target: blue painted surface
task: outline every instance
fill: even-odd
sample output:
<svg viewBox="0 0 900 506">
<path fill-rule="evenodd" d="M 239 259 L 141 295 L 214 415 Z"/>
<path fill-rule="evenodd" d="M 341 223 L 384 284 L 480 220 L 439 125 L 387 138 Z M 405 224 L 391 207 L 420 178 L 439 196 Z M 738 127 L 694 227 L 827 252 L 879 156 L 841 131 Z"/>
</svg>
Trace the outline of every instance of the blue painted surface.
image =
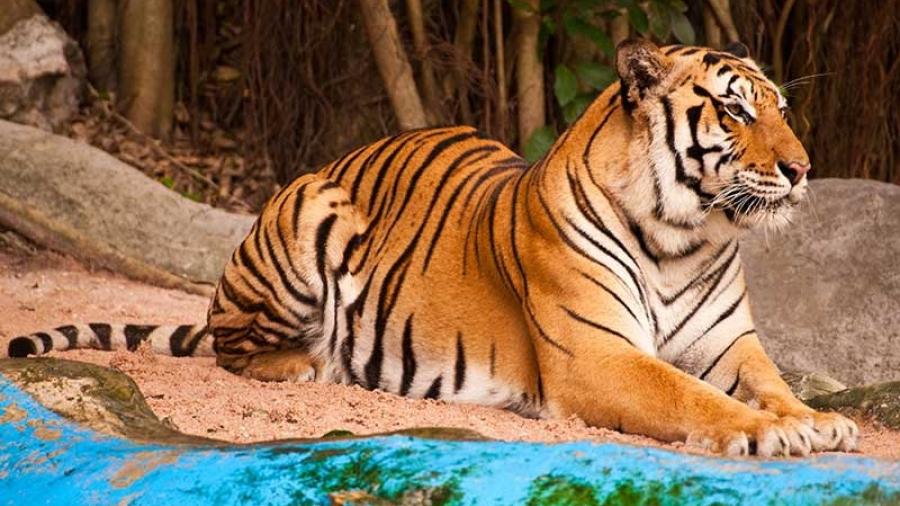
<svg viewBox="0 0 900 506">
<path fill-rule="evenodd" d="M 8 420 L 0 424 L 0 504 L 117 504 L 124 500 L 134 504 L 328 504 L 331 492 L 359 490 L 390 500 L 414 496 L 414 490 L 429 490 L 433 500 L 456 504 L 900 504 L 900 462 L 841 455 L 829 455 L 790 461 L 730 460 L 691 456 L 650 448 L 590 443 L 544 444 L 432 440 L 397 435 L 346 440 L 221 446 L 142 443 L 101 435 L 78 426 L 49 411 L 0 376 L 0 417 L 6 412 Z M 10 414 L 24 412 L 24 418 L 10 422 Z"/>
</svg>

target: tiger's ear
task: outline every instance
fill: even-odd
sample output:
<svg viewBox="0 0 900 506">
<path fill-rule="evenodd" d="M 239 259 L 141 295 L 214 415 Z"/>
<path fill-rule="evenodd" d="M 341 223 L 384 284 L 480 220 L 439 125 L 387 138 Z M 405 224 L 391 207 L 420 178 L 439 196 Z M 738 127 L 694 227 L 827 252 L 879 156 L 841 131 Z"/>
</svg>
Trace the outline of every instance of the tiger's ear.
<svg viewBox="0 0 900 506">
<path fill-rule="evenodd" d="M 740 42 L 730 42 L 724 49 L 724 51 L 740 58 L 745 58 L 749 57 L 750 53 L 749 48 L 744 44 Z"/>
<path fill-rule="evenodd" d="M 634 92 L 642 98 L 648 90 L 652 90 L 667 76 L 672 66 L 672 61 L 653 43 L 644 39 L 627 39 L 618 45 L 616 51 L 616 70 L 629 96 Z M 633 101 L 639 97 L 630 97 Z"/>
</svg>

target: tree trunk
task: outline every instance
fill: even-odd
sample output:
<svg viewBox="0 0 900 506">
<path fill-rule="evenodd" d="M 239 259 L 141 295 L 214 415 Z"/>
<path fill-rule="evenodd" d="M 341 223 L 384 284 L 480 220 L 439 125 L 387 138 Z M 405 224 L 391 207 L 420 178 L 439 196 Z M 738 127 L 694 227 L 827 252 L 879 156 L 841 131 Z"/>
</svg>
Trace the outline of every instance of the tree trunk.
<svg viewBox="0 0 900 506">
<path fill-rule="evenodd" d="M 730 0 L 708 0 L 708 6 L 712 9 L 719 24 L 727 38 L 728 42 L 734 42 L 739 41 L 740 38 L 734 23 L 730 8 Z"/>
<path fill-rule="evenodd" d="M 715 15 L 709 6 L 706 6 L 703 10 L 702 15 L 705 39 L 706 45 L 713 48 L 722 48 L 722 32 Z"/>
<path fill-rule="evenodd" d="M 363 20 L 372 48 L 378 68 L 399 123 L 400 128 L 405 130 L 427 126 L 426 116 L 415 83 L 411 67 L 399 36 L 396 22 L 389 8 L 387 0 L 359 0 L 360 8 Z"/>
<path fill-rule="evenodd" d="M 456 56 L 455 61 L 455 80 L 463 124 L 473 124 L 473 119 L 469 97 L 469 82 L 468 78 L 478 18 L 478 8 L 479 0 L 463 0 L 460 10 L 454 40 L 454 44 Z"/>
<path fill-rule="evenodd" d="M 529 10 L 515 9 L 515 22 L 517 26 L 517 71 L 518 123 L 519 144 L 520 150 L 524 148 L 535 130 L 543 125 L 545 121 L 544 86 L 543 65 L 539 57 L 538 44 L 540 25 L 540 19 L 537 13 L 539 0 L 527 0 Z"/>
<path fill-rule="evenodd" d="M 3 7 L 0 11 L 0 34 L 6 33 L 13 26 L 20 21 L 31 17 L 37 14 L 43 14 L 43 12 L 37 4 L 32 0 L 2 0 Z"/>
<path fill-rule="evenodd" d="M 493 26 L 495 41 L 496 64 L 498 97 L 497 100 L 497 129 L 500 139 L 505 142 L 507 138 L 508 112 L 508 92 L 506 76 L 506 70 L 503 27 L 503 9 L 502 0 L 493 0 L 494 14 L 494 26 Z"/>
<path fill-rule="evenodd" d="M 428 123 L 434 125 L 443 123 L 443 114 L 433 68 L 428 58 L 428 43 L 421 0 L 406 0 L 407 12 L 416 57 L 419 62 L 423 95 L 427 110 Z"/>
<path fill-rule="evenodd" d="M 156 138 L 167 139 L 171 131 L 174 101 L 174 37 L 172 0 L 124 0 L 120 21 L 120 32 L 121 47 L 119 62 L 119 107 L 125 117 L 141 131 Z"/>
<path fill-rule="evenodd" d="M 111 92 L 117 92 L 116 79 L 116 52 L 117 0 L 90 0 L 88 7 L 88 29 L 86 39 L 86 45 L 88 64 L 88 74 L 90 82 L 100 91 Z"/>
</svg>

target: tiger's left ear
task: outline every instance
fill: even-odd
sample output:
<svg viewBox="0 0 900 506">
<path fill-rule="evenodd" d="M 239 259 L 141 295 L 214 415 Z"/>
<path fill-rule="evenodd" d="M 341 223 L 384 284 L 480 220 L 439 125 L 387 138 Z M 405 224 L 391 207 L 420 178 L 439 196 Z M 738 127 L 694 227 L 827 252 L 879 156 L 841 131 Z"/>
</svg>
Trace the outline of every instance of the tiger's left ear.
<svg viewBox="0 0 900 506">
<path fill-rule="evenodd" d="M 744 44 L 740 42 L 730 42 L 724 49 L 724 51 L 740 58 L 745 58 L 749 57 L 750 53 L 749 48 Z"/>
<path fill-rule="evenodd" d="M 628 95 L 631 100 L 636 100 L 644 97 L 647 92 L 652 90 L 663 81 L 672 68 L 672 61 L 652 42 L 642 39 L 628 39 L 618 45 L 616 51 L 616 66 L 617 72 Z"/>
</svg>

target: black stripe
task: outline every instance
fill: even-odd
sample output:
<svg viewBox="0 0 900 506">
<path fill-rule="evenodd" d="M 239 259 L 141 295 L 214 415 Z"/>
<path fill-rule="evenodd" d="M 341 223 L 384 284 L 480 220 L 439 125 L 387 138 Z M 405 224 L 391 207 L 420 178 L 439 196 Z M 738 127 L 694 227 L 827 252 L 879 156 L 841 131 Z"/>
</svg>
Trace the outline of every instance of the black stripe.
<svg viewBox="0 0 900 506">
<path fill-rule="evenodd" d="M 538 322 L 530 303 L 528 300 L 525 305 L 526 313 L 537 331 L 542 340 L 546 342 L 569 357 L 573 357 L 574 356 L 573 352 L 550 337 L 543 329 Z"/>
<path fill-rule="evenodd" d="M 202 340 L 208 333 L 208 328 L 205 326 L 193 334 L 186 344 L 183 341 L 182 348 L 185 356 L 192 356 L 196 350 Z"/>
<path fill-rule="evenodd" d="M 329 352 L 331 356 L 334 356 L 337 345 L 339 322 L 339 309 L 341 308 L 342 302 L 340 289 L 337 278 L 333 273 L 332 275 L 332 281 L 334 293 L 333 310 L 333 319 L 332 332 L 329 341 Z"/>
<path fill-rule="evenodd" d="M 364 368 L 365 375 L 368 388 L 374 389 L 379 387 L 381 378 L 383 358 L 384 357 L 383 342 L 388 320 L 396 304 L 409 267 L 409 259 L 412 249 L 408 247 L 391 267 L 383 279 L 378 298 L 378 305 L 376 313 L 375 332 L 372 347 L 372 352 Z"/>
<path fill-rule="evenodd" d="M 316 230 L 315 242 L 316 262 L 317 270 L 322 286 L 322 292 L 321 299 L 324 303 L 328 298 L 328 280 L 326 276 L 326 271 L 325 267 L 327 242 L 332 228 L 337 219 L 337 215 L 332 213 L 327 216 L 319 225 Z"/>
<path fill-rule="evenodd" d="M 666 142 L 675 160 L 676 176 L 676 180 L 684 186 L 690 189 L 696 194 L 700 194 L 700 179 L 687 174 L 680 152 L 675 143 L 675 119 L 671 100 L 667 97 L 662 97 L 661 102 L 664 108 L 666 120 Z"/>
<path fill-rule="evenodd" d="M 342 255 L 342 260 L 337 270 L 340 275 L 346 275 L 349 271 L 348 265 L 351 257 L 358 248 L 361 243 L 362 237 L 360 234 L 354 234 L 348 242 Z"/>
<path fill-rule="evenodd" d="M 99 323 L 90 323 L 89 327 L 95 335 L 102 350 L 112 350 L 111 335 L 111 327 L 109 324 Z"/>
<path fill-rule="evenodd" d="M 351 157 L 354 159 L 364 152 L 371 145 L 366 145 L 353 150 L 349 151 L 339 158 L 328 165 L 326 169 L 323 169 L 329 178 L 333 177 L 337 169 L 342 171 L 346 160 Z M 350 163 L 353 161 L 351 160 L 345 163 Z"/>
<path fill-rule="evenodd" d="M 361 184 L 365 176 L 371 167 L 384 152 L 389 147 L 396 146 L 396 149 L 382 162 L 382 166 L 390 166 L 393 159 L 402 148 L 406 142 L 397 142 L 400 137 L 406 134 L 406 131 L 384 140 L 382 143 L 372 154 L 368 155 L 358 170 L 351 187 L 350 198 L 352 202 L 356 202 Z M 374 198 L 375 194 L 370 193 L 370 198 Z"/>
<path fill-rule="evenodd" d="M 29 336 L 20 336 L 9 340 L 7 353 L 10 358 L 21 358 L 26 357 L 29 355 L 37 355 L 38 351 L 34 342 Z"/>
<path fill-rule="evenodd" d="M 171 354 L 175 357 L 189 356 L 191 354 L 185 350 L 184 341 L 193 327 L 192 325 L 182 325 L 177 327 L 170 337 L 169 341 Z"/>
<path fill-rule="evenodd" d="M 567 167 L 567 174 L 570 188 L 576 198 L 576 205 L 583 216 L 611 241 L 639 268 L 638 262 L 618 237 L 616 237 L 606 225 L 604 221 L 591 202 L 583 185 L 580 179 L 570 172 Z"/>
<path fill-rule="evenodd" d="M 580 255 L 591 262 L 602 267 L 607 270 L 616 277 L 621 279 L 619 275 L 612 270 L 606 263 L 600 261 L 585 251 L 572 240 L 565 232 L 557 222 L 542 194 L 538 193 L 539 201 L 559 236 L 567 246 Z M 625 270 L 638 290 L 641 301 L 645 308 L 647 307 L 646 301 L 642 286 L 639 282 L 636 274 L 632 271 L 617 257 L 613 255 L 605 248 L 583 231 L 576 227 L 567 216 L 566 219 L 579 233 L 583 237 L 606 253 L 612 259 L 621 265 Z"/>
<path fill-rule="evenodd" d="M 617 294 L 598 280 L 588 274 L 581 271 L 578 271 L 582 276 L 609 294 L 629 313 L 636 322 L 640 325 L 640 321 L 628 304 Z"/>
<path fill-rule="evenodd" d="M 667 306 L 671 304 L 682 296 L 690 289 L 698 284 L 703 283 L 718 271 L 714 271 L 703 276 L 696 277 L 685 285 L 674 294 L 668 297 L 660 294 L 660 299 L 663 304 Z M 702 266 L 698 271 L 703 272 L 718 261 L 732 243 L 731 241 L 727 241 L 711 258 L 711 259 Z M 730 263 L 734 256 L 737 254 L 738 248 L 735 249 L 731 256 L 725 263 Z"/>
<path fill-rule="evenodd" d="M 562 305 L 559 305 L 570 317 L 578 321 L 587 325 L 611 334 L 616 336 L 624 340 L 633 346 L 635 344 L 629 340 L 626 336 L 621 333 L 602 324 L 588 319 L 569 308 Z"/>
<path fill-rule="evenodd" d="M 496 343 L 492 341 L 490 349 L 490 375 L 493 379 L 496 371 Z"/>
<path fill-rule="evenodd" d="M 280 297 L 276 297 L 277 293 L 274 287 L 265 275 L 261 273 L 253 260 L 246 251 L 248 243 L 246 240 L 238 247 L 238 255 L 241 261 L 242 271 L 242 279 L 246 281 L 248 277 L 248 274 L 266 289 L 272 297 L 266 297 L 249 283 L 245 283 L 251 290 L 255 292 L 259 299 L 266 299 L 277 303 L 294 317 L 299 319 L 302 316 L 290 307 L 285 305 Z M 258 231 L 251 231 L 254 237 L 254 241 L 257 242 L 259 238 Z M 268 308 L 267 305 L 260 304 L 255 306 L 257 309 Z"/>
<path fill-rule="evenodd" d="M 707 367 L 699 377 L 701 380 L 705 380 L 706 376 L 717 366 L 719 362 L 731 349 L 740 339 L 746 336 L 755 332 L 755 329 L 751 329 L 736 337 L 725 349 L 721 351 L 711 364 Z"/>
<path fill-rule="evenodd" d="M 67 339 L 68 343 L 68 349 L 73 349 L 77 348 L 77 340 L 79 333 L 78 329 L 74 326 L 70 325 L 58 327 L 55 330 L 63 335 Z"/>
<path fill-rule="evenodd" d="M 295 190 L 295 197 L 292 215 L 292 225 L 295 238 L 299 235 L 300 227 L 300 215 L 304 201 L 304 197 L 306 185 L 303 185 Z"/>
<path fill-rule="evenodd" d="M 612 114 L 616 109 L 616 106 L 611 106 L 597 128 L 592 133 L 582 153 L 582 159 L 586 167 L 590 170 L 590 164 L 589 155 L 592 145 L 610 118 Z M 623 106 L 625 106 L 625 110 L 630 113 L 630 109 L 626 105 L 627 99 L 624 93 L 624 86 L 622 87 L 623 93 Z M 633 109 L 633 104 L 628 103 Z"/>
<path fill-rule="evenodd" d="M 380 189 L 389 170 L 394 167 L 393 160 L 396 154 L 399 154 L 400 150 L 411 142 L 415 142 L 417 144 L 407 156 L 400 171 L 397 171 L 398 178 L 410 161 L 413 156 L 417 153 L 420 146 L 420 142 L 436 136 L 443 132 L 435 131 L 428 134 L 420 138 L 411 137 L 402 143 L 398 149 L 391 156 L 390 163 L 386 162 L 382 164 L 369 192 L 370 198 L 367 212 L 371 214 L 376 199 L 380 194 Z M 386 195 L 381 199 L 382 205 L 387 201 Z"/>
<path fill-rule="evenodd" d="M 40 354 L 46 353 L 52 350 L 53 346 L 52 338 L 46 333 L 42 332 L 38 332 L 33 335 L 38 338 L 41 342 L 43 346 L 43 350 Z"/>
<path fill-rule="evenodd" d="M 506 287 L 521 300 L 521 296 L 517 290 L 507 267 L 503 261 L 502 254 L 498 247 L 498 242 L 496 238 L 496 221 L 497 211 L 500 193 L 506 187 L 505 183 L 509 180 L 505 180 L 497 185 L 491 193 L 487 195 L 486 201 L 486 205 L 488 209 L 487 219 L 488 223 L 488 245 L 490 249 L 492 260 Z"/>
<path fill-rule="evenodd" d="M 739 298 L 732 303 L 726 310 L 722 312 L 712 325 L 711 325 L 705 330 L 701 336 L 705 335 L 709 332 L 719 324 L 734 313 L 746 296 L 746 288 L 741 294 Z"/>
<path fill-rule="evenodd" d="M 348 375 L 351 384 L 361 384 L 353 368 L 352 361 L 355 344 L 354 318 L 355 314 L 354 303 L 347 307 L 345 311 L 347 326 L 347 332 L 341 344 L 341 358 L 344 371 Z"/>
<path fill-rule="evenodd" d="M 274 266 L 282 285 L 297 302 L 309 306 L 314 306 L 318 303 L 315 298 L 301 292 L 288 277 L 287 273 L 278 257 L 276 250 L 270 237 L 268 226 L 264 229 L 259 230 L 257 234 L 262 236 L 265 243 L 266 252 L 270 260 L 269 263 Z M 302 282 L 302 278 L 291 261 L 291 256 L 288 250 L 287 245 L 280 233 L 280 229 L 276 222 L 275 227 L 276 236 L 281 244 L 279 250 L 283 252 L 296 279 Z"/>
<path fill-rule="evenodd" d="M 663 343 L 666 343 L 672 339 L 698 311 L 705 303 L 716 289 L 723 278 L 725 274 L 732 264 L 736 256 L 737 248 L 735 248 L 735 252 L 728 259 L 707 277 L 713 280 L 701 299 L 692 309 L 663 339 Z"/>
<path fill-rule="evenodd" d="M 431 385 L 425 394 L 424 399 L 439 399 L 441 392 L 442 376 L 438 376 Z"/>
<path fill-rule="evenodd" d="M 432 238 L 427 251 L 423 266 L 422 273 L 426 272 L 435 249 L 444 229 L 445 224 L 453 208 L 454 204 L 459 197 L 462 190 L 478 172 L 471 172 L 458 184 L 449 198 L 443 207 L 443 211 L 436 227 L 432 234 Z M 435 190 L 435 201 L 445 182 L 443 178 Z M 487 158 L 490 154 L 486 154 L 477 157 L 469 163 L 472 164 Z M 454 168 L 452 165 L 445 176 L 449 175 Z M 493 147 L 491 151 L 495 151 L 499 148 Z"/>
<path fill-rule="evenodd" d="M 643 285 L 639 281 L 639 277 L 635 271 L 617 256 L 590 235 L 575 224 L 569 217 L 564 217 L 567 222 L 578 234 L 621 266 L 627 273 L 637 288 L 641 297 L 642 303 L 646 308 L 647 303 Z"/>
<path fill-rule="evenodd" d="M 734 382 L 729 388 L 725 390 L 726 395 L 731 396 L 733 396 L 739 385 L 740 381 L 740 372 L 739 370 L 735 377 Z"/>
<path fill-rule="evenodd" d="M 464 347 L 462 340 L 462 332 L 457 332 L 456 349 L 456 359 L 454 371 L 455 371 L 454 380 L 454 393 L 459 392 L 463 385 L 465 380 L 466 368 L 466 363 Z"/>
<path fill-rule="evenodd" d="M 124 325 L 124 334 L 126 342 L 126 348 L 130 351 L 136 350 L 139 346 L 158 326 L 152 325 Z"/>
<path fill-rule="evenodd" d="M 519 202 L 520 187 L 525 178 L 523 174 L 517 178 L 513 187 L 510 208 L 509 242 L 512 256 L 522 284 L 522 295 L 514 292 L 514 295 L 520 300 L 524 297 L 528 297 L 529 289 L 528 280 L 519 251 L 517 237 L 517 219 L 520 207 Z"/>
<path fill-rule="evenodd" d="M 412 336 L 412 315 L 410 315 L 406 321 L 402 338 L 402 375 L 399 395 L 406 396 L 410 389 L 415 376 L 417 366 L 413 347 Z"/>
<path fill-rule="evenodd" d="M 477 132 L 472 131 L 460 134 L 447 138 L 437 144 L 431 149 L 423 162 L 413 174 L 407 187 L 404 192 L 403 200 L 400 205 L 395 214 L 395 218 L 391 223 L 383 234 L 384 239 L 375 254 L 376 258 L 380 255 L 384 247 L 392 241 L 388 239 L 393 237 L 393 230 L 401 220 L 413 194 L 415 193 L 415 187 L 418 181 L 426 170 L 434 161 L 439 155 L 454 145 L 470 138 L 477 136 Z M 405 165 L 399 172 L 392 189 L 391 196 L 392 203 L 395 196 L 398 191 L 400 176 L 405 170 Z M 430 215 L 430 209 L 428 213 L 422 220 L 422 224 L 416 234 L 416 242 Z M 431 206 L 433 207 L 437 193 L 434 193 Z M 368 256 L 368 250 L 365 255 Z"/>
</svg>

